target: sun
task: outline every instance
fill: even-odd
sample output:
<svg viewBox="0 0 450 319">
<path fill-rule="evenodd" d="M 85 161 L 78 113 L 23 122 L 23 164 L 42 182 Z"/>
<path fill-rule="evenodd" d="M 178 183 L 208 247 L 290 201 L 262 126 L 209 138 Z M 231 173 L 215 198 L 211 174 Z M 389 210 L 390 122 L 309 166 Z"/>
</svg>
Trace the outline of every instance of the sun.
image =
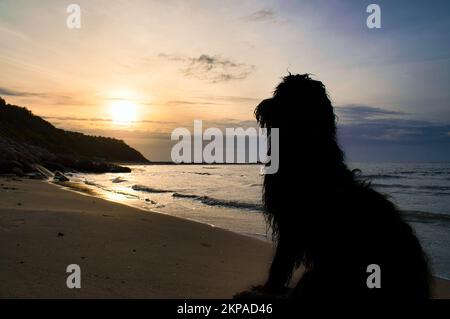
<svg viewBox="0 0 450 319">
<path fill-rule="evenodd" d="M 129 125 L 137 120 L 137 105 L 131 101 L 123 100 L 117 100 L 111 102 L 109 106 L 109 110 L 112 120 L 114 124 L 123 125 Z"/>
</svg>

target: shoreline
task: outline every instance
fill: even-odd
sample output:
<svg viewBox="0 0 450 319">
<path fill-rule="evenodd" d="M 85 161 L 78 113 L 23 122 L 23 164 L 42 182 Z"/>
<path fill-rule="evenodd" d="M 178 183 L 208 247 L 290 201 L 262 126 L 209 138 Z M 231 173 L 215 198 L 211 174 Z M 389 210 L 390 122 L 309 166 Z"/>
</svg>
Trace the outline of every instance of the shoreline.
<svg viewBox="0 0 450 319">
<path fill-rule="evenodd" d="M 160 214 L 166 216 L 170 216 L 174 218 L 179 218 L 179 219 L 201 224 L 206 225 L 213 228 L 231 232 L 238 235 L 255 239 L 262 241 L 266 243 L 272 244 L 272 241 L 266 236 L 248 233 L 234 231 L 231 229 L 224 228 L 217 225 L 188 218 L 184 218 L 160 211 L 148 209 L 135 205 L 125 202 L 116 201 L 112 199 L 102 196 L 90 187 L 85 187 L 83 183 L 78 183 L 70 182 L 69 184 L 66 182 L 53 182 L 49 180 L 44 181 L 48 183 L 66 191 L 73 192 L 80 195 L 92 197 L 108 201 L 109 202 L 122 205 L 148 213 L 156 214 Z"/>
<path fill-rule="evenodd" d="M 1 178 L 0 200 L 4 203 L 0 209 L 0 250 L 3 257 L 0 263 L 0 298 L 206 298 L 231 298 L 233 294 L 248 288 L 253 285 L 262 283 L 267 273 L 274 247 L 267 241 L 183 218 L 137 208 L 76 191 L 47 181 L 38 181 Z M 83 278 L 81 289 L 68 289 L 65 284 L 66 277 L 65 268 L 72 263 L 80 264 Z M 439 298 L 450 298 L 450 280 L 436 279 L 435 296 Z"/>
</svg>

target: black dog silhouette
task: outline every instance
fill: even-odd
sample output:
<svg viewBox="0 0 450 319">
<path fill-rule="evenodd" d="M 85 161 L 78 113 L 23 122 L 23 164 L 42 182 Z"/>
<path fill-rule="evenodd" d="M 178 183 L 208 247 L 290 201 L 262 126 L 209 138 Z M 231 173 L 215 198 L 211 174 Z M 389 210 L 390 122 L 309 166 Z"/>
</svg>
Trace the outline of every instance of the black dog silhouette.
<svg viewBox="0 0 450 319">
<path fill-rule="evenodd" d="M 277 246 L 266 284 L 250 291 L 237 294 L 236 298 L 278 296 L 290 291 L 290 298 L 339 297 L 369 297 L 428 298 L 430 294 L 430 273 L 426 256 L 411 227 L 402 220 L 401 213 L 385 196 L 372 189 L 369 183 L 359 179 L 357 171 L 350 171 L 344 161 L 344 154 L 337 142 L 335 117 L 332 104 L 322 82 L 312 79 L 308 74 L 298 75 L 288 74 L 277 87 L 272 98 L 262 101 L 254 112 L 259 125 L 268 129 L 279 128 L 280 137 L 279 172 L 264 177 L 263 198 L 266 219 L 271 226 Z M 380 289 L 367 284 L 371 272 L 368 266 L 374 264 L 379 266 Z M 294 289 L 287 289 L 293 273 L 301 265 L 306 270 Z"/>
</svg>

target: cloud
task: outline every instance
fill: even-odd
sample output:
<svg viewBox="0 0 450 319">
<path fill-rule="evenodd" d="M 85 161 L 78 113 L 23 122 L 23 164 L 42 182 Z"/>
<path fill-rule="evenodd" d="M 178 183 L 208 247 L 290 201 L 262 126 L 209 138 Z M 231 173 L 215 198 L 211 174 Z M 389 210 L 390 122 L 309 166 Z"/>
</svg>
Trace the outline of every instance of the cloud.
<svg viewBox="0 0 450 319">
<path fill-rule="evenodd" d="M 211 100 L 224 102 L 231 103 L 257 103 L 261 102 L 264 98 L 245 97 L 241 96 L 205 96 L 201 98 L 203 98 L 207 100 Z"/>
<path fill-rule="evenodd" d="M 255 66 L 243 63 L 239 63 L 229 59 L 216 55 L 201 54 L 199 57 L 186 57 L 164 53 L 160 53 L 158 57 L 181 64 L 184 64 L 181 70 L 185 77 L 195 78 L 208 81 L 214 83 L 246 79 L 255 70 Z"/>
<path fill-rule="evenodd" d="M 112 120 L 113 119 L 103 118 L 88 118 L 64 116 L 41 116 L 43 119 L 48 120 L 70 121 L 75 121 L 100 122 L 111 122 Z"/>
<path fill-rule="evenodd" d="M 0 87 L 0 96 L 5 96 L 23 98 L 32 98 L 45 99 L 47 104 L 64 105 L 80 105 L 78 106 L 85 105 L 90 106 L 91 104 L 77 97 L 70 93 L 59 94 L 44 92 L 31 92 L 15 90 L 3 87 Z"/>
<path fill-rule="evenodd" d="M 346 153 L 347 157 L 350 161 L 446 161 L 450 160 L 450 137 L 448 133 L 450 129 L 450 125 L 408 120 L 379 119 L 367 121 L 363 123 L 340 125 L 338 131 L 340 144 L 342 145 Z"/>
<path fill-rule="evenodd" d="M 347 105 L 336 107 L 335 110 L 338 116 L 339 120 L 354 122 L 357 121 L 357 122 L 367 120 L 379 118 L 393 117 L 399 116 L 406 115 L 406 113 L 397 111 L 387 110 L 382 108 L 364 105 L 356 105 L 350 104 L 352 105 Z"/>
<path fill-rule="evenodd" d="M 185 62 L 187 59 L 188 58 L 172 54 L 163 53 L 159 53 L 159 55 L 158 55 L 160 58 L 164 58 L 170 61 L 181 62 Z"/>
<path fill-rule="evenodd" d="M 272 9 L 268 8 L 264 9 L 262 9 L 255 12 L 243 18 L 247 21 L 260 22 L 266 22 L 270 21 L 272 22 L 276 21 L 276 17 L 275 13 Z"/>
<path fill-rule="evenodd" d="M 47 97 L 48 95 L 44 93 L 37 93 L 21 91 L 14 90 L 2 87 L 0 87 L 0 95 L 10 96 L 17 97 Z"/>
<path fill-rule="evenodd" d="M 218 103 L 203 101 L 199 101 L 181 100 L 170 100 L 168 101 L 163 103 L 163 105 L 170 106 L 174 106 L 185 105 L 183 106 L 190 105 L 194 106 L 201 105 L 220 105 L 222 104 Z"/>
<path fill-rule="evenodd" d="M 113 122 L 113 119 L 109 118 L 93 118 L 77 117 L 73 117 L 67 116 L 69 117 L 61 116 L 42 116 L 43 119 L 50 121 L 54 120 L 63 121 L 85 122 Z M 131 123 L 139 123 L 158 124 L 175 124 L 178 122 L 166 121 L 144 120 L 137 120 L 135 121 L 131 121 Z"/>
<path fill-rule="evenodd" d="M 151 105 L 168 106 L 170 107 L 175 106 L 213 106 L 211 107 L 218 106 L 231 105 L 235 106 L 237 104 L 241 105 L 243 104 L 248 105 L 252 105 L 256 106 L 263 98 L 257 98 L 241 96 L 231 96 L 209 95 L 205 95 L 201 96 L 186 97 L 186 99 L 174 100 L 170 100 L 156 103 L 152 102 Z"/>
<path fill-rule="evenodd" d="M 389 110 L 378 107 L 363 105 L 347 105 L 334 108 L 339 118 L 339 129 L 341 138 L 348 142 L 355 143 L 369 143 L 367 144 L 379 143 L 446 143 L 450 142 L 449 136 L 447 134 L 450 129 L 450 125 L 446 124 L 408 119 L 404 118 L 407 113 Z"/>
<path fill-rule="evenodd" d="M 404 118 L 410 114 L 366 105 L 347 105 L 334 108 L 339 118 L 338 130 L 339 140 L 349 158 L 354 161 L 402 161 L 419 160 L 423 161 L 438 160 L 450 160 L 450 124 L 416 120 Z"/>
</svg>

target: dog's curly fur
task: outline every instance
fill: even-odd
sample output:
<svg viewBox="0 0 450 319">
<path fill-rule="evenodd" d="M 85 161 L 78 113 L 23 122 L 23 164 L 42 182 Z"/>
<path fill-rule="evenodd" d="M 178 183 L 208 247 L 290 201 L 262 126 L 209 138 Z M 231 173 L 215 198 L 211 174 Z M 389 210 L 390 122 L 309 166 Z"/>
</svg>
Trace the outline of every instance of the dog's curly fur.
<svg viewBox="0 0 450 319">
<path fill-rule="evenodd" d="M 372 189 L 369 183 L 359 180 L 356 172 L 349 170 L 344 161 L 344 154 L 337 142 L 335 117 L 332 104 L 322 82 L 312 79 L 309 74 L 295 75 L 288 74 L 276 88 L 272 98 L 262 101 L 255 110 L 255 116 L 261 127 L 280 129 L 280 164 L 278 173 L 264 176 L 263 199 L 266 218 L 273 232 L 277 247 L 266 284 L 256 290 L 272 295 L 285 292 L 294 270 L 301 265 L 305 268 L 304 274 L 291 293 L 291 297 L 347 296 L 366 297 L 377 296 L 403 298 L 426 298 L 430 296 L 430 274 L 426 256 L 411 227 L 402 220 L 401 213 L 387 197 Z M 375 263 L 381 267 L 381 288 L 369 289 L 366 283 L 368 277 L 367 266 Z"/>
</svg>

